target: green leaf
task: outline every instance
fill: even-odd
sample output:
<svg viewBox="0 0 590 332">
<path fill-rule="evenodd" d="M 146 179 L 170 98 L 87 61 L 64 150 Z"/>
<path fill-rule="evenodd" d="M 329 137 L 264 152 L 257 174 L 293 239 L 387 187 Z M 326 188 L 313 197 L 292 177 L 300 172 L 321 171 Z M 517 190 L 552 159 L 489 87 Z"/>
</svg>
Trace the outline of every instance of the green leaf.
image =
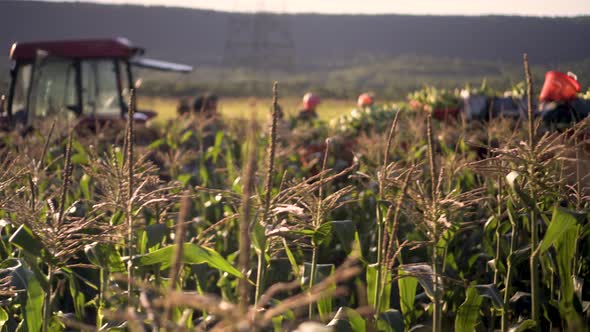
<svg viewBox="0 0 590 332">
<path fill-rule="evenodd" d="M 521 177 L 520 173 L 516 171 L 511 171 L 506 177 L 507 182 L 509 186 L 523 202 L 527 204 L 528 206 L 537 210 L 536 203 L 533 199 L 522 190 L 518 182 L 518 178 Z"/>
<path fill-rule="evenodd" d="M 215 250 L 197 245 L 192 243 L 184 243 L 182 260 L 183 264 L 197 264 L 206 263 L 215 268 L 223 272 L 226 272 L 239 278 L 243 278 L 242 273 L 238 270 L 217 252 Z M 171 245 L 145 255 L 134 258 L 134 265 L 139 266 L 146 266 L 160 264 L 162 269 L 168 268 L 173 261 L 176 249 L 176 245 Z"/>
<path fill-rule="evenodd" d="M 192 130 L 188 130 L 181 136 L 180 141 L 181 145 L 182 144 L 186 142 L 192 135 L 193 137 L 193 132 Z"/>
<path fill-rule="evenodd" d="M 118 251 L 113 245 L 107 244 L 97 243 L 92 244 L 94 245 L 89 245 L 85 246 L 85 252 L 90 262 L 98 267 L 105 269 L 112 273 L 122 273 L 126 271 L 125 263 L 124 264 Z"/>
<path fill-rule="evenodd" d="M 498 223 L 497 218 L 494 216 L 490 216 L 484 225 L 484 232 L 489 235 L 496 231 L 496 230 Z"/>
<path fill-rule="evenodd" d="M 494 284 L 489 284 L 485 285 L 478 285 L 474 286 L 475 288 L 478 292 L 480 296 L 489 298 L 491 300 L 492 304 L 496 309 L 500 309 L 503 308 L 503 301 L 498 289 L 496 285 Z"/>
<path fill-rule="evenodd" d="M 565 232 L 560 232 L 560 236 L 554 243 L 557 255 L 556 257 L 557 269 L 560 285 L 560 292 L 559 309 L 563 317 L 565 317 L 569 329 L 575 330 L 582 326 L 581 318 L 576 310 L 574 306 L 574 301 L 576 293 L 574 282 L 574 273 L 573 268 L 576 257 L 577 238 L 580 226 L 576 224 L 577 225 L 566 227 Z"/>
<path fill-rule="evenodd" d="M 345 310 L 342 306 L 341 308 L 339 308 L 336 314 L 332 320 L 326 325 L 329 327 L 333 327 L 335 331 L 350 332 L 356 332 L 352 327 L 346 316 Z"/>
<path fill-rule="evenodd" d="M 332 238 L 332 223 L 328 222 L 326 222 L 322 224 L 321 223 L 320 227 L 313 232 L 313 240 L 316 245 L 319 246 L 325 243 L 330 243 L 330 242 Z"/>
<path fill-rule="evenodd" d="M 182 175 L 178 175 L 177 180 L 183 185 L 181 186 L 186 186 L 188 184 L 192 177 L 192 174 L 180 174 Z"/>
<path fill-rule="evenodd" d="M 259 222 L 255 222 L 254 225 L 251 236 L 252 242 L 257 254 L 261 254 L 266 251 L 266 235 L 264 226 L 262 226 Z"/>
<path fill-rule="evenodd" d="M 80 141 L 76 140 L 72 140 L 72 146 L 73 150 L 79 153 L 86 154 L 86 151 L 84 146 Z"/>
<path fill-rule="evenodd" d="M 331 322 L 326 326 L 334 327 L 335 331 L 345 331 L 362 332 L 366 332 L 366 323 L 362 316 L 358 312 L 353 309 L 346 307 L 340 307 Z"/>
<path fill-rule="evenodd" d="M 71 156 L 71 163 L 74 165 L 85 165 L 89 163 L 88 155 L 85 153 L 77 153 Z"/>
<path fill-rule="evenodd" d="M 20 304 L 24 309 L 22 313 L 23 317 L 23 323 L 22 327 L 24 331 L 40 331 L 42 324 L 44 294 L 43 290 L 39 282 L 36 278 L 34 273 L 26 268 L 20 262 L 17 266 L 10 268 L 11 272 L 12 282 L 17 289 L 26 291 L 18 296 Z"/>
<path fill-rule="evenodd" d="M 399 272 L 400 277 L 398 280 L 398 285 L 400 297 L 400 302 L 401 310 L 404 316 L 404 321 L 406 326 L 410 326 L 413 320 L 415 299 L 418 281 L 415 277 L 410 276 L 404 271 L 400 269 Z"/>
<path fill-rule="evenodd" d="M 446 248 L 450 242 L 454 237 L 459 227 L 458 225 L 455 225 L 449 228 L 450 229 L 445 230 L 437 244 L 438 249 L 439 248 Z"/>
<path fill-rule="evenodd" d="M 466 294 L 466 298 L 462 305 L 458 308 L 457 315 L 455 321 L 455 332 L 470 332 L 475 331 L 479 318 L 479 312 L 480 308 L 483 298 L 479 295 L 478 290 L 472 286 L 467 289 Z"/>
<path fill-rule="evenodd" d="M 158 223 L 150 225 L 145 227 L 145 231 L 147 236 L 147 249 L 149 249 L 160 243 L 169 233 L 169 229 L 167 225 L 163 223 Z"/>
<path fill-rule="evenodd" d="M 316 285 L 324 279 L 329 276 L 334 272 L 335 266 L 332 264 L 317 264 L 315 276 L 314 285 Z M 327 297 L 317 301 L 317 306 L 320 317 L 325 318 L 332 313 L 332 297 Z M 303 267 L 303 277 L 302 284 L 307 290 L 311 274 L 311 263 L 304 262 Z M 328 287 L 328 289 L 332 290 L 336 288 L 336 284 L 333 284 Z"/>
<path fill-rule="evenodd" d="M 2 329 L 6 322 L 9 318 L 8 314 L 1 306 L 0 309 L 0 330 Z"/>
<path fill-rule="evenodd" d="M 418 281 L 430 299 L 433 299 L 434 289 L 434 278 L 432 268 L 429 264 L 421 263 L 419 264 L 408 264 L 400 266 L 400 270 L 402 270 L 409 275 L 416 277 Z"/>
<path fill-rule="evenodd" d="M 377 304 L 377 296 L 376 292 L 377 288 L 377 277 L 379 269 L 379 263 L 375 263 L 367 266 L 367 271 L 366 275 L 367 283 L 367 291 L 368 303 L 375 308 Z M 378 312 L 385 312 L 390 308 L 391 282 L 392 275 L 388 271 L 382 271 L 382 272 L 386 279 L 382 281 L 384 286 L 380 295 L 381 300 L 380 304 L 380 308 L 376 308 Z"/>
<path fill-rule="evenodd" d="M 365 320 L 356 310 L 349 308 L 345 307 L 348 320 L 354 332 L 366 332 L 366 324 Z"/>
<path fill-rule="evenodd" d="M 540 252 L 543 253 L 553 245 L 557 241 L 561 239 L 565 234 L 573 228 L 577 226 L 577 221 L 575 217 L 564 209 L 557 206 L 554 210 L 551 222 L 547 230 L 540 246 Z"/>
<path fill-rule="evenodd" d="M 512 264 L 512 266 L 517 267 L 522 263 L 526 261 L 530 258 L 531 252 L 531 247 L 532 246 L 528 245 L 520 249 L 516 250 L 511 254 L 509 258 Z"/>
<path fill-rule="evenodd" d="M 69 288 L 71 296 L 73 301 L 76 318 L 78 321 L 83 321 L 85 313 L 85 298 L 84 293 L 80 291 L 79 285 L 74 275 L 70 273 L 69 278 Z"/>
<path fill-rule="evenodd" d="M 299 267 L 295 258 L 292 252 L 287 243 L 286 239 L 281 237 L 286 254 L 293 270 L 293 271 L 297 278 L 301 277 Z"/>
<path fill-rule="evenodd" d="M 27 252 L 35 257 L 42 258 L 43 254 L 44 248 L 41 241 L 28 227 L 23 224 L 16 230 L 8 241 Z"/>
<path fill-rule="evenodd" d="M 328 222 L 332 225 L 332 230 L 336 235 L 339 241 L 346 253 L 350 253 L 352 249 L 352 242 L 354 241 L 355 227 L 353 221 L 349 220 L 340 220 L 338 221 L 332 221 Z"/>
<path fill-rule="evenodd" d="M 20 259 L 18 261 L 22 263 L 29 270 L 33 273 L 36 279 L 40 282 L 42 289 L 48 289 L 49 285 L 48 279 L 41 267 L 40 269 L 38 258 L 31 255 L 26 252 L 23 252 Z"/>
<path fill-rule="evenodd" d="M 161 138 L 154 141 L 148 145 L 148 149 L 154 150 L 158 148 L 162 145 L 165 143 L 163 142 L 165 142 L 163 138 Z"/>
<path fill-rule="evenodd" d="M 84 174 L 81 178 L 79 184 L 85 199 L 89 199 L 91 198 L 90 187 L 89 188 L 90 179 L 91 179 L 89 175 L 88 174 Z"/>
<path fill-rule="evenodd" d="M 60 332 L 64 331 L 66 326 L 65 325 L 58 316 L 53 316 L 50 321 L 48 328 L 48 331 L 51 332 Z"/>
<path fill-rule="evenodd" d="M 404 332 L 405 328 L 404 320 L 402 314 L 398 310 L 394 309 L 390 309 L 381 313 L 379 316 L 378 325 L 380 330 L 391 330 L 397 332 Z"/>
<path fill-rule="evenodd" d="M 536 326 L 536 322 L 530 319 L 529 319 L 521 322 L 516 325 L 512 326 L 509 330 L 509 332 L 524 332 L 529 330 L 533 330 Z"/>
</svg>

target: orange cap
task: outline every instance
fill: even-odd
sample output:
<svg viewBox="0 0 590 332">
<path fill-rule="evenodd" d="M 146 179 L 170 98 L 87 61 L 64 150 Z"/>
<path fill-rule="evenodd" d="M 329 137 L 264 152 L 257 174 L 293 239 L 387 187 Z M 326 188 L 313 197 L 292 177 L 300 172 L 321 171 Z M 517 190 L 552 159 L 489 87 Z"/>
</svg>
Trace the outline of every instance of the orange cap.
<svg viewBox="0 0 590 332">
<path fill-rule="evenodd" d="M 366 93 L 362 93 L 358 98 L 357 104 L 359 107 L 363 107 L 372 106 L 374 102 L 374 98 L 372 94 Z"/>
<path fill-rule="evenodd" d="M 303 104 L 305 109 L 315 109 L 320 103 L 320 98 L 312 93 L 306 93 L 303 98 Z"/>
</svg>

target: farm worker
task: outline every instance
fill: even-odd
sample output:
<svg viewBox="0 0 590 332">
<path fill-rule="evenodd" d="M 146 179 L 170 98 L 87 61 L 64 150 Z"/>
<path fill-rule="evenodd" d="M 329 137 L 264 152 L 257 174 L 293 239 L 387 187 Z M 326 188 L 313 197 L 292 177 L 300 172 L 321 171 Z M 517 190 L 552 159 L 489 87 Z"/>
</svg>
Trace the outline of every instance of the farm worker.
<svg viewBox="0 0 590 332">
<path fill-rule="evenodd" d="M 193 105 L 193 112 L 196 114 L 201 114 L 210 117 L 216 115 L 217 111 L 218 101 L 219 99 L 217 95 L 213 94 L 200 95 L 202 96 L 197 97 Z"/>
<path fill-rule="evenodd" d="M 213 94 L 208 94 L 205 100 L 205 111 L 207 116 L 212 116 L 217 114 L 218 102 L 219 99 L 217 95 Z"/>
<path fill-rule="evenodd" d="M 196 114 L 200 114 L 203 109 L 203 108 L 205 97 L 204 95 L 199 95 L 195 100 L 193 104 L 193 113 Z"/>
<path fill-rule="evenodd" d="M 368 93 L 364 93 L 358 96 L 357 105 L 360 109 L 366 108 L 364 107 L 369 107 L 373 106 L 374 102 L 374 97 L 372 94 Z"/>
<path fill-rule="evenodd" d="M 303 95 L 303 109 L 300 110 L 298 115 L 297 120 L 306 121 L 311 121 L 317 119 L 318 115 L 316 111 L 317 106 L 320 104 L 320 98 L 316 95 L 310 92 Z"/>
<path fill-rule="evenodd" d="M 178 104 L 177 107 L 177 115 L 180 116 L 184 116 L 190 113 L 190 104 L 188 98 L 184 98 L 180 99 Z"/>
</svg>

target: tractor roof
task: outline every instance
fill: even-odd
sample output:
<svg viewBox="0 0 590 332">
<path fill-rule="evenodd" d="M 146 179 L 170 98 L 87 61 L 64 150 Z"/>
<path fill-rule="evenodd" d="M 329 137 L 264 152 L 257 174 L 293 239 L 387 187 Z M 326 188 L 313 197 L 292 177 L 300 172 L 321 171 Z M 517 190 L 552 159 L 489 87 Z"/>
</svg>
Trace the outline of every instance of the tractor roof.
<svg viewBox="0 0 590 332">
<path fill-rule="evenodd" d="M 132 46 L 128 40 L 124 38 L 118 38 L 114 39 L 98 39 L 76 40 L 43 41 L 39 42 L 14 43 L 10 52 L 10 59 L 14 60 L 31 61 L 35 59 L 38 50 L 44 51 L 51 55 L 68 58 L 130 58 L 135 55 L 143 53 L 142 49 Z"/>
</svg>

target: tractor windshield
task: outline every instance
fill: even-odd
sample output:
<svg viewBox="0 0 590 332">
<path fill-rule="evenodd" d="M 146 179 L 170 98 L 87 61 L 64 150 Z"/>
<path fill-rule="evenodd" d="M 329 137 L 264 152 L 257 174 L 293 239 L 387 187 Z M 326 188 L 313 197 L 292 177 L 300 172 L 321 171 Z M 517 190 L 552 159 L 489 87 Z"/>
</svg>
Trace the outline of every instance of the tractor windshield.
<svg viewBox="0 0 590 332">
<path fill-rule="evenodd" d="M 44 59 L 36 70 L 35 81 L 33 87 L 31 98 L 31 104 L 33 113 L 35 117 L 39 117 L 56 116 L 62 114 L 68 116 L 73 113 L 66 110 L 77 111 L 76 84 L 76 67 L 73 61 L 64 59 Z"/>
<path fill-rule="evenodd" d="M 121 116 L 121 109 L 120 88 L 117 77 L 121 77 L 118 72 L 119 68 L 115 60 L 108 59 L 102 60 L 88 60 L 82 62 L 82 96 L 84 113 L 99 116 Z"/>
<path fill-rule="evenodd" d="M 20 110 L 26 112 L 28 86 L 31 86 L 30 105 L 30 116 L 35 117 L 41 117 L 56 116 L 70 118 L 81 114 L 100 117 L 121 117 L 123 109 L 122 94 L 129 83 L 119 61 L 115 59 L 91 59 L 79 60 L 54 57 L 49 56 L 38 61 L 35 65 L 27 64 L 22 64 L 19 69 L 14 92 L 14 100 L 12 109 L 16 112 Z M 29 84 L 32 67 L 35 71 L 32 76 L 34 84 Z"/>
</svg>

